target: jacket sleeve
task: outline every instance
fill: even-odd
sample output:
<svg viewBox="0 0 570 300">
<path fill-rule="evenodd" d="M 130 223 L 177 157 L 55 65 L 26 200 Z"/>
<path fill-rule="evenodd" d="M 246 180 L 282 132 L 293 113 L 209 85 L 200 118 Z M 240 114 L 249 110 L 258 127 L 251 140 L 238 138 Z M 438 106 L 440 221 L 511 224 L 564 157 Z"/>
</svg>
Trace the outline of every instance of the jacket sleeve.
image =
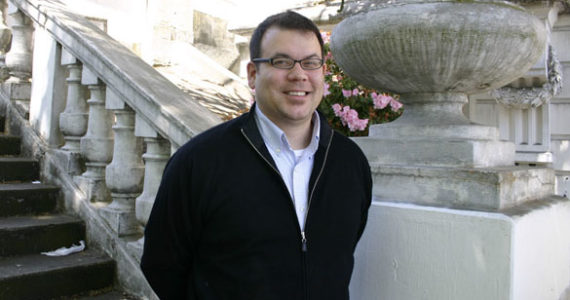
<svg viewBox="0 0 570 300">
<path fill-rule="evenodd" d="M 357 242 L 359 241 L 364 231 L 367 222 L 368 216 L 368 212 L 371 204 L 372 196 L 372 187 L 373 183 L 370 166 L 368 161 L 363 153 L 362 154 L 363 159 L 362 164 L 362 183 L 364 190 L 365 198 L 363 202 L 361 222 L 358 234 Z"/>
<path fill-rule="evenodd" d="M 192 239 L 191 196 L 192 184 L 191 173 L 192 163 L 178 152 L 169 161 L 165 169 L 163 176 L 149 219 L 145 228 L 145 235 L 143 255 L 141 261 L 141 268 L 149 284 L 160 299 L 195 299 L 193 288 L 192 271 L 192 259 L 194 253 Z"/>
</svg>

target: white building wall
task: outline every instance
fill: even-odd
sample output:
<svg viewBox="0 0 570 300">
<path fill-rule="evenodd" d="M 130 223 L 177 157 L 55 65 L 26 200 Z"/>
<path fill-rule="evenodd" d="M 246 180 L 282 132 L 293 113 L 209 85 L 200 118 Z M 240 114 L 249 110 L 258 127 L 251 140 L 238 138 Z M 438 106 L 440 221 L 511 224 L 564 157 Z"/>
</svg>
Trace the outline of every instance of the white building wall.
<svg viewBox="0 0 570 300">
<path fill-rule="evenodd" d="M 551 41 L 563 70 L 563 86 L 559 94 L 551 99 L 549 103 L 537 108 L 525 109 L 509 108 L 497 103 L 489 94 L 470 95 L 470 103 L 465 109 L 468 116 L 473 122 L 499 127 L 502 139 L 515 142 L 517 149 L 517 162 L 525 164 L 547 164 L 556 170 L 557 183 L 556 194 L 568 197 L 570 189 L 570 58 L 570 14 L 559 15 L 554 24 L 551 35 Z M 536 66 L 529 72 L 536 73 L 545 71 Z"/>
</svg>

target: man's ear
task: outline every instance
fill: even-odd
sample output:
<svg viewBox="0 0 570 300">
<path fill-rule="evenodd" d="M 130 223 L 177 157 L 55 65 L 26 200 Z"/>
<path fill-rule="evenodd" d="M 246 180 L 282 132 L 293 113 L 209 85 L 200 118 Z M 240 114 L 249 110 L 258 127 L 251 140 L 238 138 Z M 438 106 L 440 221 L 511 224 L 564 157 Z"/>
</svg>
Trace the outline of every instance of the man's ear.
<svg viewBox="0 0 570 300">
<path fill-rule="evenodd" d="M 257 73 L 257 71 L 255 63 L 251 62 L 250 61 L 247 65 L 247 72 L 248 84 L 251 89 L 255 89 L 255 81 Z"/>
</svg>

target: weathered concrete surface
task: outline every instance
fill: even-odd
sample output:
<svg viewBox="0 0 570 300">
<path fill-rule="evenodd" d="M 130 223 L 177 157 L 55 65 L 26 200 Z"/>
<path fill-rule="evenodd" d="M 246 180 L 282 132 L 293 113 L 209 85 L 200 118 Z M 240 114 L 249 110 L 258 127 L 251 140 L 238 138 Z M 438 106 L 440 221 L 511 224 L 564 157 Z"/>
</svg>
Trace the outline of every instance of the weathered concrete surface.
<svg viewBox="0 0 570 300">
<path fill-rule="evenodd" d="M 489 210 L 493 211 L 515 206 L 554 194 L 554 186 L 555 178 L 553 169 L 544 168 L 510 167 L 478 168 L 454 168 L 438 167 L 391 165 L 372 163 L 371 167 L 374 182 L 373 193 L 380 201 L 405 202 L 426 205 L 478 210 Z"/>
<path fill-rule="evenodd" d="M 481 167 L 504 166 L 514 165 L 514 143 L 501 141 L 483 140 L 451 139 L 417 139 L 411 140 L 403 138 L 365 137 L 353 139 L 363 150 L 367 155 L 369 162 L 397 165 L 468 167 Z"/>
</svg>

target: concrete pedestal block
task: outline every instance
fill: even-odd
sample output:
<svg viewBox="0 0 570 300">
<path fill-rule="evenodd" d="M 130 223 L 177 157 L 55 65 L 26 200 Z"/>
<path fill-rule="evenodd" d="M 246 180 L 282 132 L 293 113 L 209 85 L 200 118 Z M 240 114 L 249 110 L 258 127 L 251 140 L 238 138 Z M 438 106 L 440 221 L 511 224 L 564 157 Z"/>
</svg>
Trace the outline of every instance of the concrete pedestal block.
<svg viewBox="0 0 570 300">
<path fill-rule="evenodd" d="M 135 199 L 138 194 L 122 194 L 110 193 L 113 200 L 112 204 L 99 210 L 100 214 L 114 232 L 119 236 L 124 236 L 136 234 L 141 234 L 141 227 L 136 219 L 134 205 L 128 205 L 128 203 L 134 203 Z"/>
<path fill-rule="evenodd" d="M 371 163 L 371 168 L 373 176 L 373 195 L 379 199 L 388 201 L 413 203 L 432 206 L 494 211 L 511 207 L 527 202 L 539 199 L 554 194 L 555 176 L 553 169 L 544 168 L 516 167 L 468 168 L 422 167 Z"/>
<path fill-rule="evenodd" d="M 405 136 L 397 138 L 362 137 L 353 139 L 362 149 L 367 155 L 370 162 L 389 164 L 432 166 L 469 167 L 478 167 L 509 166 L 514 165 L 515 159 L 515 145 L 510 142 L 495 140 L 476 140 L 455 138 L 453 139 L 443 139 L 439 138 L 429 139 L 410 139 Z"/>
<path fill-rule="evenodd" d="M 367 227 L 355 253 L 355 267 L 350 287 L 351 299 L 358 300 L 382 299 L 399 300 L 422 299 L 455 300 L 479 300 L 483 299 L 504 300 L 554 300 L 567 299 L 570 281 L 570 200 L 559 197 L 551 197 L 501 213 L 478 212 L 383 202 L 373 202 Z"/>
<path fill-rule="evenodd" d="M 31 97 L 31 82 L 19 81 L 10 79 L 2 84 L 2 90 L 3 94 L 7 96 L 11 100 L 25 100 L 29 101 Z"/>
<path fill-rule="evenodd" d="M 55 161 L 60 165 L 62 170 L 66 171 L 68 174 L 73 176 L 80 175 L 84 172 L 84 162 L 83 158 L 79 152 L 72 152 L 56 149 L 58 150 L 50 150 L 50 151 L 54 157 Z"/>
<path fill-rule="evenodd" d="M 92 163 L 86 163 L 87 171 L 80 176 L 75 176 L 74 179 L 75 184 L 85 193 L 87 199 L 91 202 L 110 202 L 110 193 L 106 186 L 104 174 L 104 168 L 102 167 L 97 168 L 92 166 Z"/>
</svg>

